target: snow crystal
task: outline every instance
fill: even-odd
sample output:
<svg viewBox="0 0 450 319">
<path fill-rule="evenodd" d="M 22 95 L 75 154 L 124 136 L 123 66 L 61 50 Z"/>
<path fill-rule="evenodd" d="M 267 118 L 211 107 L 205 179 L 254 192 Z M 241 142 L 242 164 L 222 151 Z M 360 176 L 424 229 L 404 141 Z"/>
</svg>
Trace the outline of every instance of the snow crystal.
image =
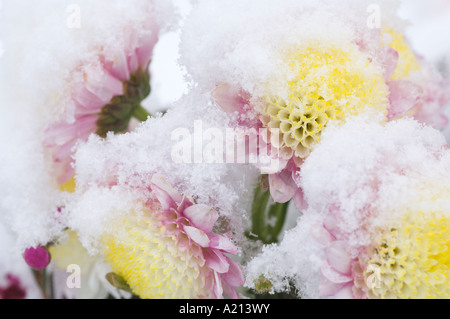
<svg viewBox="0 0 450 319">
<path fill-rule="evenodd" d="M 311 237 L 312 230 L 320 219 L 319 215 L 310 214 L 300 218 L 296 227 L 287 231 L 281 243 L 264 246 L 261 253 L 247 264 L 245 269 L 246 279 L 245 286 L 254 289 L 262 274 L 263 277 L 271 282 L 272 286 L 270 293 L 278 292 L 289 291 L 291 284 L 294 284 L 299 295 L 304 298 L 318 298 L 318 293 L 317 289 L 320 279 L 320 266 L 323 261 L 324 256 L 321 250 L 322 246 Z"/>
<path fill-rule="evenodd" d="M 181 49 L 183 53 L 181 60 L 194 81 L 206 91 L 210 91 L 220 84 L 228 83 L 244 89 L 254 96 L 259 94 L 264 85 L 274 74 L 282 72 L 281 60 L 284 51 L 310 41 L 329 43 L 346 43 L 353 41 L 356 30 L 368 31 L 367 21 L 371 14 L 367 12 L 368 5 L 379 4 L 383 19 L 389 20 L 394 15 L 397 5 L 397 1 L 303 1 L 285 0 L 281 1 L 261 0 L 232 1 L 228 0 L 214 1 L 198 0 L 194 2 L 192 11 L 185 24 L 181 34 Z"/>
</svg>

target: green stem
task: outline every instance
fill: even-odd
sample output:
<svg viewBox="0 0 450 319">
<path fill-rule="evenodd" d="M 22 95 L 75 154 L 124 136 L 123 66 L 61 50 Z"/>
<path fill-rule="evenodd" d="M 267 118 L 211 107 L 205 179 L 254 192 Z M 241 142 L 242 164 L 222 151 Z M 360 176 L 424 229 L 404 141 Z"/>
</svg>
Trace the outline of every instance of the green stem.
<svg viewBox="0 0 450 319">
<path fill-rule="evenodd" d="M 32 270 L 33 274 L 40 289 L 43 297 L 44 299 L 48 299 L 47 291 L 46 286 L 47 285 L 46 278 L 46 271 L 45 269 L 43 270 Z"/>
<path fill-rule="evenodd" d="M 285 203 L 276 203 L 272 205 L 269 209 L 269 213 L 268 214 L 270 219 L 275 219 L 275 223 L 273 226 L 269 226 L 269 232 L 271 237 L 268 239 L 272 242 L 276 242 L 278 241 L 278 237 L 280 234 L 284 226 L 286 219 L 289 203 L 289 202 Z"/>
<path fill-rule="evenodd" d="M 255 193 L 252 208 L 252 233 L 258 236 L 258 238 L 264 241 L 264 239 L 267 235 L 266 231 L 267 231 L 265 223 L 266 217 L 265 219 L 265 214 L 268 202 L 271 194 L 267 191 L 262 190 L 261 186 L 259 184 L 255 191 Z"/>
<path fill-rule="evenodd" d="M 274 203 L 270 196 L 270 191 L 258 185 L 255 192 L 252 209 L 252 225 L 251 232 L 260 240 L 265 244 L 276 243 L 285 223 L 289 204 L 289 202 L 285 203 Z"/>
<path fill-rule="evenodd" d="M 49 297 L 51 300 L 55 299 L 55 295 L 53 281 L 53 276 L 54 275 L 50 274 L 48 276 L 48 288 L 50 292 L 49 293 Z"/>
<path fill-rule="evenodd" d="M 134 109 L 132 115 L 134 117 L 140 121 L 143 122 L 147 121 L 149 117 L 153 117 L 152 116 L 145 108 L 140 105 Z"/>
</svg>

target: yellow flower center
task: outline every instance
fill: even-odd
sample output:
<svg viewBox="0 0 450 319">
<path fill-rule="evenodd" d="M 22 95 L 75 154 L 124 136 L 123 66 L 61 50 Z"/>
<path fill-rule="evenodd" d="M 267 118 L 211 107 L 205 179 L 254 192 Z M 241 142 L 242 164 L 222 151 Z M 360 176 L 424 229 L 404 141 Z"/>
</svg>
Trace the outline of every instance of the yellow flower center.
<svg viewBox="0 0 450 319">
<path fill-rule="evenodd" d="M 385 298 L 389 299 L 398 298 L 404 299 L 445 298 L 450 298 L 450 219 L 434 213 L 428 214 L 420 213 L 409 213 L 402 222 L 403 225 L 385 233 L 369 255 L 372 256 L 364 275 L 369 287 L 368 298 Z"/>
<path fill-rule="evenodd" d="M 262 111 L 268 119 L 263 120 L 272 131 L 279 130 L 281 137 L 281 147 L 286 146 L 292 149 L 298 157 L 304 158 L 310 153 L 316 143 L 320 142 L 320 136 L 330 120 L 344 120 L 347 116 L 356 115 L 367 109 L 387 113 L 388 99 L 388 88 L 378 67 L 371 63 L 367 57 L 359 51 L 356 45 L 350 45 L 344 48 L 312 46 L 294 51 L 288 57 L 290 80 L 281 79 L 281 84 L 273 83 L 269 97 Z M 273 93 L 275 88 L 277 88 L 277 93 Z"/>
<path fill-rule="evenodd" d="M 74 193 L 76 189 L 76 185 L 75 178 L 74 176 L 64 184 L 60 186 L 60 190 L 64 192 L 73 193 Z"/>
<path fill-rule="evenodd" d="M 158 298 L 169 299 L 173 298 L 180 299 L 207 298 L 211 297 L 212 291 L 207 288 L 213 279 L 209 271 L 201 254 L 200 248 L 194 245 L 189 246 L 189 238 L 183 234 L 179 236 L 168 236 L 165 227 L 160 225 L 156 215 L 152 217 L 146 217 L 139 221 L 130 219 L 124 220 L 120 227 L 122 231 L 114 236 L 109 234 L 103 237 L 105 259 L 109 262 L 113 271 L 124 278 L 134 293 L 144 299 L 153 299 Z"/>
</svg>

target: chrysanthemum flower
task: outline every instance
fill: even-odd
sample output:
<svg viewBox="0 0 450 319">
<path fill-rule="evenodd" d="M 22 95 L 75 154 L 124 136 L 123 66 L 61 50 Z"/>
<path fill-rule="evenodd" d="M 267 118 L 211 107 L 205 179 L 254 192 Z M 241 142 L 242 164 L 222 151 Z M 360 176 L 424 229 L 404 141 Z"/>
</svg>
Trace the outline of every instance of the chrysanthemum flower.
<svg viewBox="0 0 450 319">
<path fill-rule="evenodd" d="M 450 221 L 448 215 L 431 211 L 425 212 L 420 211 L 414 212 L 407 212 L 394 224 L 378 229 L 374 242 L 361 250 L 357 256 L 353 258 L 344 240 L 338 240 L 335 233 L 329 232 L 330 241 L 326 249 L 327 260 L 322 266 L 321 270 L 323 278 L 319 293 L 324 297 L 347 298 L 419 299 L 432 298 L 450 298 L 450 288 L 448 284 L 450 277 L 450 262 L 448 252 L 450 241 L 449 229 Z"/>
<path fill-rule="evenodd" d="M 249 264 L 249 284 L 263 274 L 279 292 L 287 288 L 281 284 L 289 280 L 305 297 L 340 298 L 400 298 L 449 298 L 450 265 L 448 252 L 449 244 L 450 212 L 448 208 L 450 201 L 450 153 L 445 139 L 439 131 L 423 125 L 412 119 L 403 119 L 386 123 L 380 118 L 378 124 L 368 115 L 349 119 L 345 125 L 331 127 L 323 136 L 322 142 L 302 165 L 302 185 L 308 205 L 295 228 L 287 232 L 279 245 L 269 247 Z M 280 264 L 289 264 L 275 269 L 271 259 Z"/>
<path fill-rule="evenodd" d="M 448 103 L 450 99 L 444 79 L 424 61 L 424 59 L 416 54 L 409 45 L 407 39 L 400 31 L 390 28 L 381 32 L 382 44 L 385 49 L 379 51 L 378 58 L 388 66 L 386 76 L 387 82 L 390 88 L 390 99 L 389 118 L 394 118 L 406 114 L 413 117 L 421 122 L 432 126 L 438 129 L 442 129 L 448 124 L 448 120 L 443 111 L 444 106 Z"/>
<path fill-rule="evenodd" d="M 356 45 L 350 45 L 344 48 L 339 48 L 332 46 L 311 44 L 306 47 L 294 50 L 288 56 L 289 72 L 293 75 L 280 79 L 286 83 L 281 83 L 283 95 L 272 92 L 267 98 L 267 102 L 261 105 L 262 122 L 271 129 L 279 129 L 283 140 L 282 144 L 292 150 L 292 154 L 299 158 L 305 158 L 320 140 L 321 132 L 325 129 L 328 122 L 334 120 L 342 120 L 349 116 L 356 115 L 367 109 L 387 113 L 388 99 L 388 88 L 378 67 L 368 61 L 366 56 L 360 52 Z M 280 86 L 276 85 L 277 91 L 280 92 Z M 273 90 L 269 87 L 269 92 Z"/>
<path fill-rule="evenodd" d="M 321 268 L 322 280 L 319 291 L 322 297 L 353 298 L 419 298 L 448 298 L 450 293 L 448 283 L 450 274 L 448 250 L 450 239 L 448 232 L 450 217 L 448 206 L 450 195 L 449 175 L 444 167 L 448 167 L 448 148 L 443 138 L 434 129 L 422 127 L 414 122 L 389 122 L 389 126 L 377 128 L 365 137 L 384 130 L 392 135 L 390 142 L 387 135 L 378 136 L 385 141 L 373 143 L 375 150 L 371 155 L 361 155 L 356 163 L 354 159 L 355 155 L 347 157 L 341 163 L 341 176 L 349 177 L 350 171 L 362 170 L 358 175 L 365 174 L 357 180 L 351 178 L 345 183 L 349 189 L 359 188 L 353 191 L 336 191 L 336 196 L 327 204 L 328 208 L 322 225 L 316 225 L 315 237 L 322 245 L 325 258 Z M 414 139 L 406 138 L 415 132 Z M 359 138 L 357 144 L 363 143 L 363 138 Z M 398 154 L 404 154 L 404 158 L 398 158 Z"/>
<path fill-rule="evenodd" d="M 355 39 L 355 43 L 337 44 L 314 42 L 286 50 L 280 73 L 276 74 L 268 82 L 265 98 L 253 98 L 250 93 L 224 85 L 218 87 L 213 96 L 217 104 L 226 112 L 239 114 L 237 124 L 256 127 L 261 125 L 269 130 L 272 136 L 267 139 L 269 146 L 278 150 L 272 153 L 280 159 L 282 164 L 279 172 L 270 174 L 269 178 L 273 200 L 283 203 L 295 196 L 300 209 L 305 208 L 306 204 L 301 198 L 299 175 L 301 164 L 321 141 L 321 136 L 330 122 L 343 124 L 347 118 L 365 112 L 384 113 L 386 121 L 404 116 L 412 116 L 425 123 L 441 128 L 448 122 L 442 112 L 442 108 L 448 98 L 439 81 L 439 77 L 431 74 L 430 68 L 423 64 L 408 45 L 404 36 L 397 31 L 389 29 L 383 32 L 377 31 L 365 38 Z M 251 118 L 256 113 L 260 117 L 260 124 L 253 121 L 242 121 L 242 118 Z M 293 173 L 291 178 L 286 178 L 289 173 Z"/>
<path fill-rule="evenodd" d="M 239 265 L 225 254 L 237 254 L 237 249 L 228 236 L 214 234 L 213 229 L 219 216 L 216 210 L 208 206 L 197 204 L 189 197 L 181 195 L 174 189 L 160 176 L 154 175 L 152 179 L 151 188 L 152 197 L 148 199 L 144 206 L 145 215 L 141 217 L 131 214 L 120 224 L 120 228 L 114 233 L 107 233 L 103 238 L 104 254 L 113 271 L 124 279 L 135 294 L 142 298 L 150 299 L 157 298 L 188 298 L 192 299 L 207 298 L 222 298 L 224 293 L 227 297 L 234 298 L 239 296 L 234 288 L 243 284 L 243 278 Z"/>
<path fill-rule="evenodd" d="M 298 176 L 302 162 L 320 141 L 322 132 L 330 121 L 344 121 L 346 117 L 370 110 L 388 114 L 389 100 L 389 88 L 383 76 L 383 70 L 377 65 L 370 62 L 365 54 L 359 50 L 358 46 L 353 44 L 346 47 L 337 47 L 325 44 L 311 44 L 307 46 L 290 50 L 286 55 L 287 73 L 280 74 L 271 81 L 265 99 L 253 105 L 248 93 L 234 90 L 230 86 L 222 85 L 212 94 L 218 105 L 228 113 L 238 113 L 245 118 L 250 118 L 250 114 L 256 111 L 261 122 L 239 121 L 238 125 L 250 125 L 254 127 L 261 125 L 269 130 L 270 135 L 267 139 L 268 148 L 276 149 L 275 155 L 281 163 L 280 171 L 269 174 L 270 189 L 272 197 L 276 202 L 284 203 L 294 198 L 298 209 L 306 208 L 299 185 Z"/>
<path fill-rule="evenodd" d="M 372 285 L 368 286 L 368 297 L 381 298 L 450 298 L 450 287 L 448 283 L 450 276 L 450 257 L 448 253 L 450 242 L 450 236 L 449 231 L 450 221 L 447 215 L 433 212 L 410 212 L 405 214 L 398 227 L 381 231 L 381 235 L 377 242 L 364 254 L 368 263 L 363 274 L 366 281 L 372 276 L 376 276 Z"/>
<path fill-rule="evenodd" d="M 68 112 L 61 121 L 54 123 L 47 129 L 45 137 L 45 145 L 52 149 L 53 160 L 57 169 L 58 183 L 62 185 L 70 180 L 74 172 L 72 166 L 72 150 L 76 143 L 87 139 L 90 134 L 96 133 L 104 138 L 108 132 L 118 133 L 128 131 L 130 119 L 134 117 L 142 121 L 147 119 L 148 114 L 140 104 L 150 93 L 150 76 L 148 68 L 152 57 L 153 49 L 158 39 L 158 27 L 154 22 L 150 22 L 143 28 L 147 31 L 141 35 L 134 31 L 125 32 L 126 46 L 112 55 L 106 48 L 100 53 L 97 63 L 82 65 L 74 73 L 79 80 L 74 85 L 69 103 Z"/>
</svg>

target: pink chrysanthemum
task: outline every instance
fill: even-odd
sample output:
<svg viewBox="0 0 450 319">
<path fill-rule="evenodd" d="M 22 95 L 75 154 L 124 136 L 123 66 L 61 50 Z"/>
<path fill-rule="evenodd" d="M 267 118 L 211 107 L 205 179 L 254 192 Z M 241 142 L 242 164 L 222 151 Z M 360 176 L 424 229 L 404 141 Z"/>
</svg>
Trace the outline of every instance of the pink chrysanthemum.
<svg viewBox="0 0 450 319">
<path fill-rule="evenodd" d="M 348 246 L 336 227 L 336 218 L 331 214 L 324 222 L 321 229 L 319 226 L 315 233 L 316 239 L 324 245 L 325 255 L 326 259 L 321 266 L 322 281 L 319 290 L 319 294 L 323 297 L 331 297 L 339 299 L 344 299 L 365 298 L 365 292 L 363 291 L 365 284 L 361 284 L 364 280 L 363 271 L 357 257 L 355 259 L 348 250 Z"/>
<path fill-rule="evenodd" d="M 270 190 L 274 201 L 281 203 L 294 199 L 299 209 L 305 209 L 308 205 L 304 202 L 299 178 L 302 162 L 320 142 L 322 133 L 330 121 L 341 123 L 348 117 L 356 115 L 366 111 L 385 114 L 386 121 L 405 116 L 411 116 L 422 122 L 442 129 L 448 122 L 443 112 L 443 106 L 449 101 L 442 84 L 442 79 L 428 69 L 413 52 L 402 35 L 392 30 L 381 31 L 376 29 L 369 36 L 365 33 L 353 43 L 339 47 L 318 42 L 288 51 L 286 63 L 289 67 L 289 74 L 279 74 L 272 87 L 267 88 L 268 95 L 264 98 L 254 97 L 248 92 L 225 84 L 218 86 L 212 95 L 217 105 L 225 112 L 236 115 L 236 126 L 268 129 L 270 133 L 263 148 L 272 149 L 271 156 L 276 157 L 280 165 L 278 171 L 269 173 Z"/>
<path fill-rule="evenodd" d="M 145 205 L 145 216 L 139 218 L 129 217 L 123 221 L 117 234 L 106 234 L 103 240 L 104 253 L 113 271 L 124 279 L 135 294 L 142 298 L 148 299 L 157 298 L 187 298 L 191 299 L 208 298 L 222 298 L 224 294 L 230 298 L 238 298 L 236 287 L 242 285 L 244 281 L 240 266 L 225 254 L 237 254 L 237 249 L 228 236 L 214 234 L 213 229 L 219 217 L 217 211 L 210 207 L 195 203 L 191 198 L 181 195 L 160 176 L 153 175 L 150 187 L 151 194 Z"/>
<path fill-rule="evenodd" d="M 336 229 L 330 229 L 325 222 L 321 241 L 324 245 L 326 259 L 321 267 L 322 280 L 319 289 L 319 294 L 323 297 L 329 297 L 343 299 L 367 298 L 374 299 L 421 299 L 448 298 L 450 294 L 450 288 L 447 283 L 450 276 L 450 260 L 448 255 L 450 220 L 446 212 L 430 210 L 426 212 L 422 211 L 404 211 L 394 225 L 379 227 L 370 244 L 361 246 L 350 251 L 350 245 Z"/>
<path fill-rule="evenodd" d="M 130 31 L 125 33 L 126 45 L 112 56 L 106 49 L 100 54 L 98 63 L 80 66 L 78 72 L 82 74 L 82 79 L 75 84 L 70 98 L 68 110 L 72 115 L 68 121 L 69 116 L 65 115 L 65 119 L 50 125 L 45 134 L 45 146 L 52 148 L 52 156 L 56 166 L 59 185 L 65 184 L 73 175 L 74 171 L 72 167 L 72 150 L 78 141 L 86 140 L 90 134 L 95 133 L 103 137 L 109 132 L 120 133 L 128 130 L 130 118 L 135 117 L 140 120 L 146 120 L 148 115 L 140 105 L 141 101 L 147 97 L 150 92 L 150 77 L 148 69 L 152 56 L 154 47 L 158 39 L 158 26 L 153 22 L 149 22 L 145 27 L 144 36 L 139 36 L 137 31 Z"/>
</svg>

